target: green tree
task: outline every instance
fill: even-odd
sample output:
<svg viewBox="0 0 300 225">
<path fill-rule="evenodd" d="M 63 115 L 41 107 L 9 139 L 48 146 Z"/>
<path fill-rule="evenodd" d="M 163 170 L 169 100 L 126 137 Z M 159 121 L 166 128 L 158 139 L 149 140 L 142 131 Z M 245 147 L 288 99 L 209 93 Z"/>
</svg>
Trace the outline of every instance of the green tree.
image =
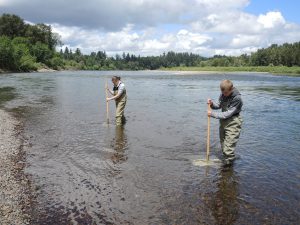
<svg viewBox="0 0 300 225">
<path fill-rule="evenodd" d="M 7 14 L 2 14 L 4 15 L 0 16 L 0 36 L 4 35 L 9 37 L 12 38 L 20 36 L 24 36 L 26 28 L 24 21 L 19 16 Z"/>
<path fill-rule="evenodd" d="M 34 70 L 36 69 L 34 65 L 36 61 L 36 58 L 30 55 L 30 50 L 28 46 L 26 44 L 22 43 L 14 42 L 13 40 L 12 44 L 13 48 L 13 61 L 15 66 L 14 66 L 17 71 L 29 71 Z"/>
<path fill-rule="evenodd" d="M 50 62 L 50 66 L 54 69 L 58 70 L 64 68 L 65 63 L 64 62 L 62 58 L 61 59 L 60 55 L 56 55 L 52 58 L 51 58 Z"/>
<path fill-rule="evenodd" d="M 36 60 L 39 62 L 46 63 L 46 65 L 53 56 L 53 51 L 49 49 L 47 45 L 40 42 L 37 42 L 36 44 L 32 46 L 31 52 L 34 57 L 36 57 Z"/>
<path fill-rule="evenodd" d="M 19 58 L 19 63 L 18 67 L 19 71 L 21 71 L 28 72 L 37 70 L 36 63 L 35 65 L 36 61 L 36 58 L 30 55 L 31 54 L 25 54 L 27 55 L 22 55 L 20 59 Z"/>
<path fill-rule="evenodd" d="M 0 68 L 6 69 L 8 70 L 12 70 L 14 69 L 13 58 L 13 48 L 11 42 L 11 41 L 8 37 L 4 36 L 0 36 Z"/>
</svg>

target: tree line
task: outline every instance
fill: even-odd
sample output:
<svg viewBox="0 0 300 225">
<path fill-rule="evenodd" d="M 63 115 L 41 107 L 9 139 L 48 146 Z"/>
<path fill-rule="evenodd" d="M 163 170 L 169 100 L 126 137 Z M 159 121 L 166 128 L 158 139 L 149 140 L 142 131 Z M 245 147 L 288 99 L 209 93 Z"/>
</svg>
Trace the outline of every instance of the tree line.
<svg viewBox="0 0 300 225">
<path fill-rule="evenodd" d="M 300 66 L 300 42 L 290 44 L 286 43 L 282 45 L 278 45 L 274 44 L 267 48 L 260 49 L 250 55 L 244 54 L 240 56 L 233 56 L 217 55 L 207 58 L 197 54 L 189 53 L 177 53 L 171 51 L 158 56 L 138 56 L 128 53 L 118 54 L 113 57 L 108 57 L 105 51 L 92 52 L 90 55 L 85 55 L 81 53 L 80 49 L 76 49 L 74 52 L 66 47 L 64 50 L 60 50 L 60 57 L 64 59 L 67 63 L 78 68 L 78 69 L 99 70 L 103 69 L 106 70 L 153 70 L 161 68 L 169 68 L 182 66 L 187 67 L 199 66 L 202 67 L 232 67 L 255 66 Z"/>
<path fill-rule="evenodd" d="M 3 14 L 0 18 L 0 69 L 15 71 L 29 71 L 36 70 L 42 64 L 52 67 L 55 63 L 55 58 L 59 57 L 55 50 L 56 46 L 60 44 L 60 40 L 58 35 L 52 32 L 51 26 L 43 24 L 35 24 L 33 25 L 25 23 L 23 19 L 15 15 Z"/>
<path fill-rule="evenodd" d="M 77 67 L 78 69 L 91 70 L 152 70 L 157 69 L 163 67 L 173 67 L 182 65 L 189 66 L 197 66 L 198 62 L 205 59 L 205 58 L 196 54 L 190 53 L 179 53 L 171 52 L 165 53 L 160 56 L 137 56 L 133 54 L 128 53 L 118 54 L 112 57 L 108 57 L 105 51 L 92 52 L 88 55 L 83 55 L 78 47 L 75 51 L 73 51 L 67 47 L 63 50 L 62 48 L 60 51 L 60 57 L 66 62 L 66 66 Z"/>
<path fill-rule="evenodd" d="M 108 56 L 105 51 L 93 52 L 89 54 L 83 54 L 79 48 L 73 50 L 66 47 L 57 51 L 56 49 L 62 45 L 59 35 L 53 32 L 51 26 L 42 23 L 38 24 L 31 24 L 25 23 L 23 19 L 16 15 L 6 14 L 0 15 L 0 69 L 12 71 L 33 71 L 39 68 L 51 68 L 59 70 L 69 69 L 88 70 L 152 70 L 162 68 L 169 68 L 182 66 L 187 67 L 197 66 L 204 67 L 232 67 L 255 66 L 300 66 L 300 42 L 292 43 L 286 43 L 282 45 L 278 45 L 274 44 L 267 48 L 260 49 L 252 54 L 244 54 L 240 56 L 234 56 L 216 55 L 212 57 L 204 57 L 198 54 L 188 53 L 177 53 L 172 51 L 156 56 L 141 56 L 128 53 L 118 54 L 114 56 Z"/>
</svg>

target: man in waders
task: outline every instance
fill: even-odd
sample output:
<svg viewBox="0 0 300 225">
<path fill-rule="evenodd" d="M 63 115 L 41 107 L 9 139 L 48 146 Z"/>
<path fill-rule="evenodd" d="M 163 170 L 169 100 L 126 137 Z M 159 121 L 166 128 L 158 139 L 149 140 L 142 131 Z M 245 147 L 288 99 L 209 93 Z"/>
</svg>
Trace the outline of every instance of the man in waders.
<svg viewBox="0 0 300 225">
<path fill-rule="evenodd" d="M 113 89 L 114 90 L 107 89 L 113 97 L 105 99 L 108 101 L 113 100 L 115 100 L 116 104 L 116 126 L 122 126 L 126 121 L 124 114 L 127 98 L 125 86 L 121 81 L 121 78 L 117 76 L 113 76 L 112 78 L 112 82 L 114 86 Z"/>
<path fill-rule="evenodd" d="M 222 112 L 217 112 L 209 110 L 207 115 L 220 120 L 220 127 L 219 131 L 221 146 L 224 157 L 224 162 L 225 166 L 231 166 L 235 158 L 235 148 L 239 138 L 241 130 L 242 120 L 240 113 L 242 109 L 243 102 L 242 101 L 240 92 L 235 88 L 233 87 L 233 83 L 229 80 L 223 80 L 220 85 L 221 93 L 218 103 L 214 103 L 210 98 L 207 103 L 211 106 L 212 109 L 222 109 Z"/>
</svg>

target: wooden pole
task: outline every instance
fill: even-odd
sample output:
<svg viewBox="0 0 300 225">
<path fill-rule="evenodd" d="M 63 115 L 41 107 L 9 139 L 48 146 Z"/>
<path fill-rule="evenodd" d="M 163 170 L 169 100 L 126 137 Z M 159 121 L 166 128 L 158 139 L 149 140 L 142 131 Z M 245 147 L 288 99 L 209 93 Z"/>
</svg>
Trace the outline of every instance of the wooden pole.
<svg viewBox="0 0 300 225">
<path fill-rule="evenodd" d="M 206 161 L 209 161 L 210 147 L 210 116 L 208 116 L 207 132 L 207 148 Z M 208 111 L 212 110 L 211 109 L 211 107 L 209 103 L 208 105 Z"/>
<path fill-rule="evenodd" d="M 105 98 L 106 101 L 106 114 L 107 124 L 109 124 L 109 103 L 106 99 L 109 97 L 108 96 L 108 92 L 107 87 L 108 89 L 108 84 L 106 80 L 105 91 L 106 100 Z"/>
</svg>

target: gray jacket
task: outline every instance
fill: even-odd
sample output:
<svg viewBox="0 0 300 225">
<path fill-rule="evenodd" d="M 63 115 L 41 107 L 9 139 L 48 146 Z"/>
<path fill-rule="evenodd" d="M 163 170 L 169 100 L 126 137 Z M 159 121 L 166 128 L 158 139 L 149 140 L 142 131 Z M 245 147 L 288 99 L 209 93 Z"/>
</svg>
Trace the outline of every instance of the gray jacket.
<svg viewBox="0 0 300 225">
<path fill-rule="evenodd" d="M 234 88 L 232 93 L 231 95 L 227 97 L 222 94 L 220 95 L 218 103 L 213 103 L 211 106 L 212 109 L 222 109 L 222 112 L 218 112 L 212 111 L 212 112 L 211 116 L 218 119 L 227 119 L 233 116 L 237 115 L 241 112 L 243 103 L 242 100 L 240 92 L 235 88 Z"/>
</svg>

